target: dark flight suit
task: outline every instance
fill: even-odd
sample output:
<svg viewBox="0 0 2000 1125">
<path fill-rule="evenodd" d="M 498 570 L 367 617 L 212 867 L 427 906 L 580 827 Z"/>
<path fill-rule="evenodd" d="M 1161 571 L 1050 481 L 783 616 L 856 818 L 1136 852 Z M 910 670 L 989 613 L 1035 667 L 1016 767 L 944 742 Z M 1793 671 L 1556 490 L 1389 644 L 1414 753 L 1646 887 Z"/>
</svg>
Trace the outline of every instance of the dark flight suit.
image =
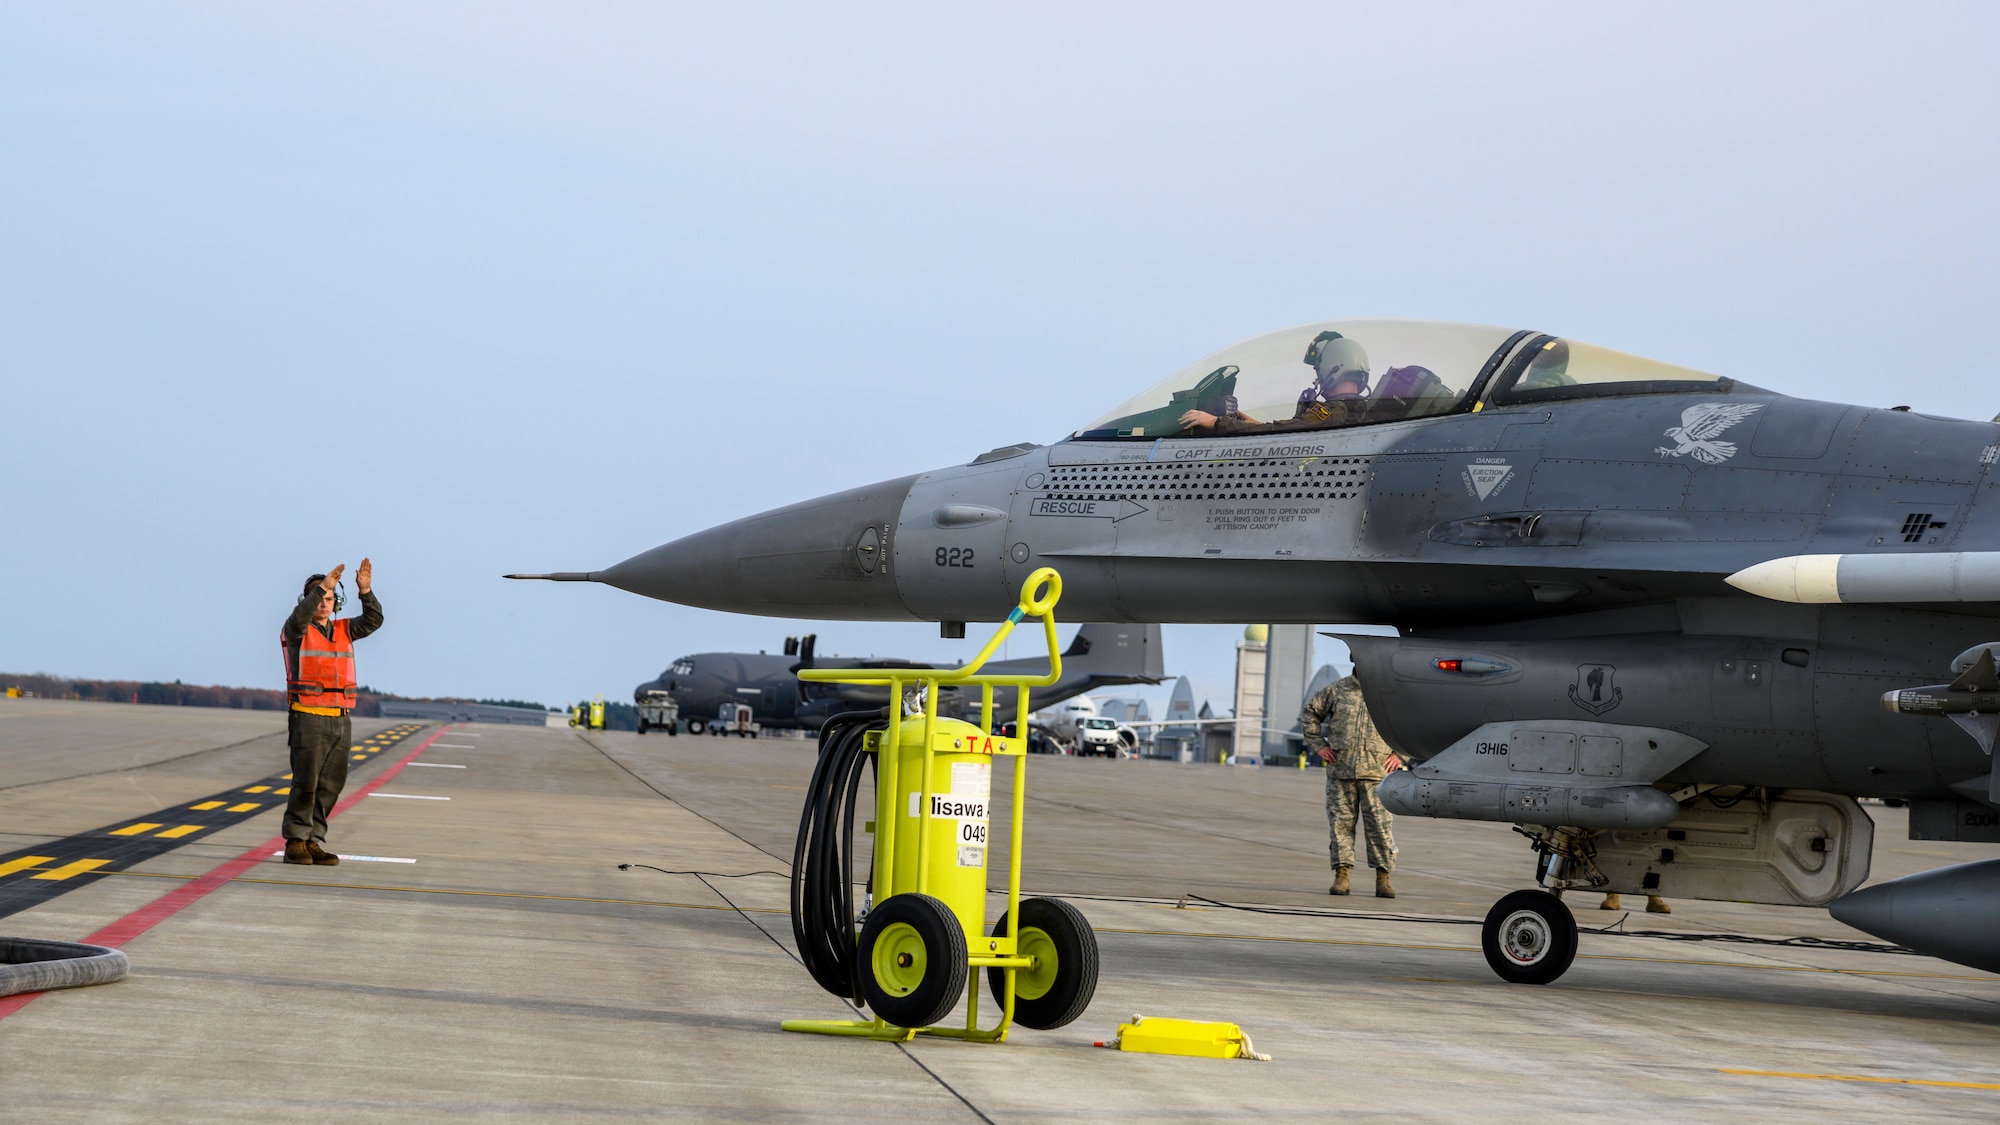
<svg viewBox="0 0 2000 1125">
<path fill-rule="evenodd" d="M 282 831 L 286 840 L 324 841 L 328 816 L 345 786 L 352 737 L 350 716 L 344 711 L 332 715 L 312 714 L 293 709 L 288 712 L 288 736 L 292 776 Z M 316 625 L 311 619 L 322 598 L 316 591 L 301 598 L 283 627 L 281 639 L 289 651 L 308 639 L 308 632 L 330 641 L 333 629 Z M 346 621 L 350 642 L 370 635 L 380 627 L 384 616 L 379 602 L 372 593 L 359 594 L 363 613 Z"/>
</svg>

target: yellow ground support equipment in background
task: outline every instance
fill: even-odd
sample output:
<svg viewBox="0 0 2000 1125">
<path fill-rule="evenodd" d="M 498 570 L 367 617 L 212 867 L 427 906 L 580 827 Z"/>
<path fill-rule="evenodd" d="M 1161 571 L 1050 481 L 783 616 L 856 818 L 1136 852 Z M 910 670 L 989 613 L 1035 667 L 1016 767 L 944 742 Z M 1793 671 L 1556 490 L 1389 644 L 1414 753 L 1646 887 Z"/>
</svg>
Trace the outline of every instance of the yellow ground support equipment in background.
<svg viewBox="0 0 2000 1125">
<path fill-rule="evenodd" d="M 1113 1046 L 1125 1051 L 1225 1059 L 1240 1057 L 1269 1062 L 1269 1056 L 1255 1051 L 1248 1036 L 1235 1023 L 1141 1016 L 1135 1014 L 1130 1022 L 1120 1025 L 1115 1040 L 1097 1046 Z"/>
<path fill-rule="evenodd" d="M 595 700 L 587 703 L 578 703 L 570 708 L 569 726 L 593 730 L 606 730 L 606 705 L 603 695 L 598 695 Z"/>
<path fill-rule="evenodd" d="M 821 729 L 819 758 L 803 810 L 792 870 L 792 916 L 801 959 L 823 988 L 873 1012 L 873 1020 L 789 1020 L 784 1030 L 901 1041 L 922 1034 L 989 1042 L 1004 1040 L 1012 1024 L 1053 1029 L 1078 1018 L 1094 995 L 1098 960 L 1094 934 L 1080 912 L 1063 900 L 1019 897 L 1027 740 L 994 733 L 995 688 L 1015 689 L 1014 732 L 1027 732 L 1029 687 L 1053 684 L 1062 671 L 1053 612 L 1062 588 L 1058 572 L 1044 567 L 1027 577 L 1018 606 L 972 661 L 960 668 L 806 669 L 799 679 L 878 689 L 887 707 L 832 716 Z M 994 763 L 1011 759 L 1007 910 L 989 930 L 985 922 Z M 1018 623 L 1030 617 L 1040 619 L 1051 663 L 1047 675 L 980 675 L 979 671 Z M 856 926 L 853 834 L 862 769 L 872 764 L 875 775 L 874 820 L 863 827 L 875 836 L 868 886 L 871 902 Z M 979 689 L 978 724 L 937 714 L 941 687 Z M 981 1030 L 976 970 L 983 967 L 1000 1012 L 996 1026 Z M 968 1003 L 964 1028 L 937 1027 L 963 995 Z"/>
</svg>

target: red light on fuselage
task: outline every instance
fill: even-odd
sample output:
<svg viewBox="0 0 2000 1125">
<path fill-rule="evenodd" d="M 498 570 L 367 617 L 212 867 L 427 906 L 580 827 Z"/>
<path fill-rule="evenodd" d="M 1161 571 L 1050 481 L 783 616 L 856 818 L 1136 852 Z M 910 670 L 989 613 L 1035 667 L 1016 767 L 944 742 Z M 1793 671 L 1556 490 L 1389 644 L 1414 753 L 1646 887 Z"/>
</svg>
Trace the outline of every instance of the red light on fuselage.
<svg viewBox="0 0 2000 1125">
<path fill-rule="evenodd" d="M 1461 671 L 1461 659 L 1440 659 L 1435 661 L 1435 667 L 1440 671 L 1457 673 Z"/>
</svg>

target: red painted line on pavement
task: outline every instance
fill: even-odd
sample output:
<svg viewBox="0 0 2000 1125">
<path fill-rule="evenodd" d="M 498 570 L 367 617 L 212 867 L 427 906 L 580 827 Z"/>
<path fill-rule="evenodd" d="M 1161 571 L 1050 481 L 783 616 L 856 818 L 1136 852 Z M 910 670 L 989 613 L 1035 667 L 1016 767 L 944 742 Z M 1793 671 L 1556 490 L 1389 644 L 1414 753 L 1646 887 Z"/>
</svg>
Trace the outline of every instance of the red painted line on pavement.
<svg viewBox="0 0 2000 1125">
<path fill-rule="evenodd" d="M 118 948 L 262 862 L 285 845 L 281 834 L 203 875 L 169 891 L 153 901 L 83 939 L 86 943 Z M 406 766 L 451 729 L 448 723 L 369 783 L 342 798 L 328 814 L 329 821 L 398 775 Z M 30 992 L 0 998 L 0 1019 L 4 1019 L 44 993 Z"/>
</svg>

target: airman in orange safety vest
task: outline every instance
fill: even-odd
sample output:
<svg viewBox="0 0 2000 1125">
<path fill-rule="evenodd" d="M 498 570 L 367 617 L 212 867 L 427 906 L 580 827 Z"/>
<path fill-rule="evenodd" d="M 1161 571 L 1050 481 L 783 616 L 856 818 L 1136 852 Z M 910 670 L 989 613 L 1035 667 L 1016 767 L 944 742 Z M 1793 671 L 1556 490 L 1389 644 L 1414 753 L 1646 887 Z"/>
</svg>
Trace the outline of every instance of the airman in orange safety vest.
<svg viewBox="0 0 2000 1125">
<path fill-rule="evenodd" d="M 280 631 L 289 700 L 288 730 L 292 775 L 283 827 L 286 863 L 334 865 L 340 857 L 323 849 L 328 817 L 344 788 L 352 738 L 350 712 L 358 702 L 353 643 L 381 627 L 382 609 L 372 592 L 372 562 L 364 557 L 356 571 L 356 587 L 363 607 L 360 616 L 336 619 L 333 615 L 345 604 L 338 587 L 345 563 L 308 579 L 299 600 Z"/>
</svg>

